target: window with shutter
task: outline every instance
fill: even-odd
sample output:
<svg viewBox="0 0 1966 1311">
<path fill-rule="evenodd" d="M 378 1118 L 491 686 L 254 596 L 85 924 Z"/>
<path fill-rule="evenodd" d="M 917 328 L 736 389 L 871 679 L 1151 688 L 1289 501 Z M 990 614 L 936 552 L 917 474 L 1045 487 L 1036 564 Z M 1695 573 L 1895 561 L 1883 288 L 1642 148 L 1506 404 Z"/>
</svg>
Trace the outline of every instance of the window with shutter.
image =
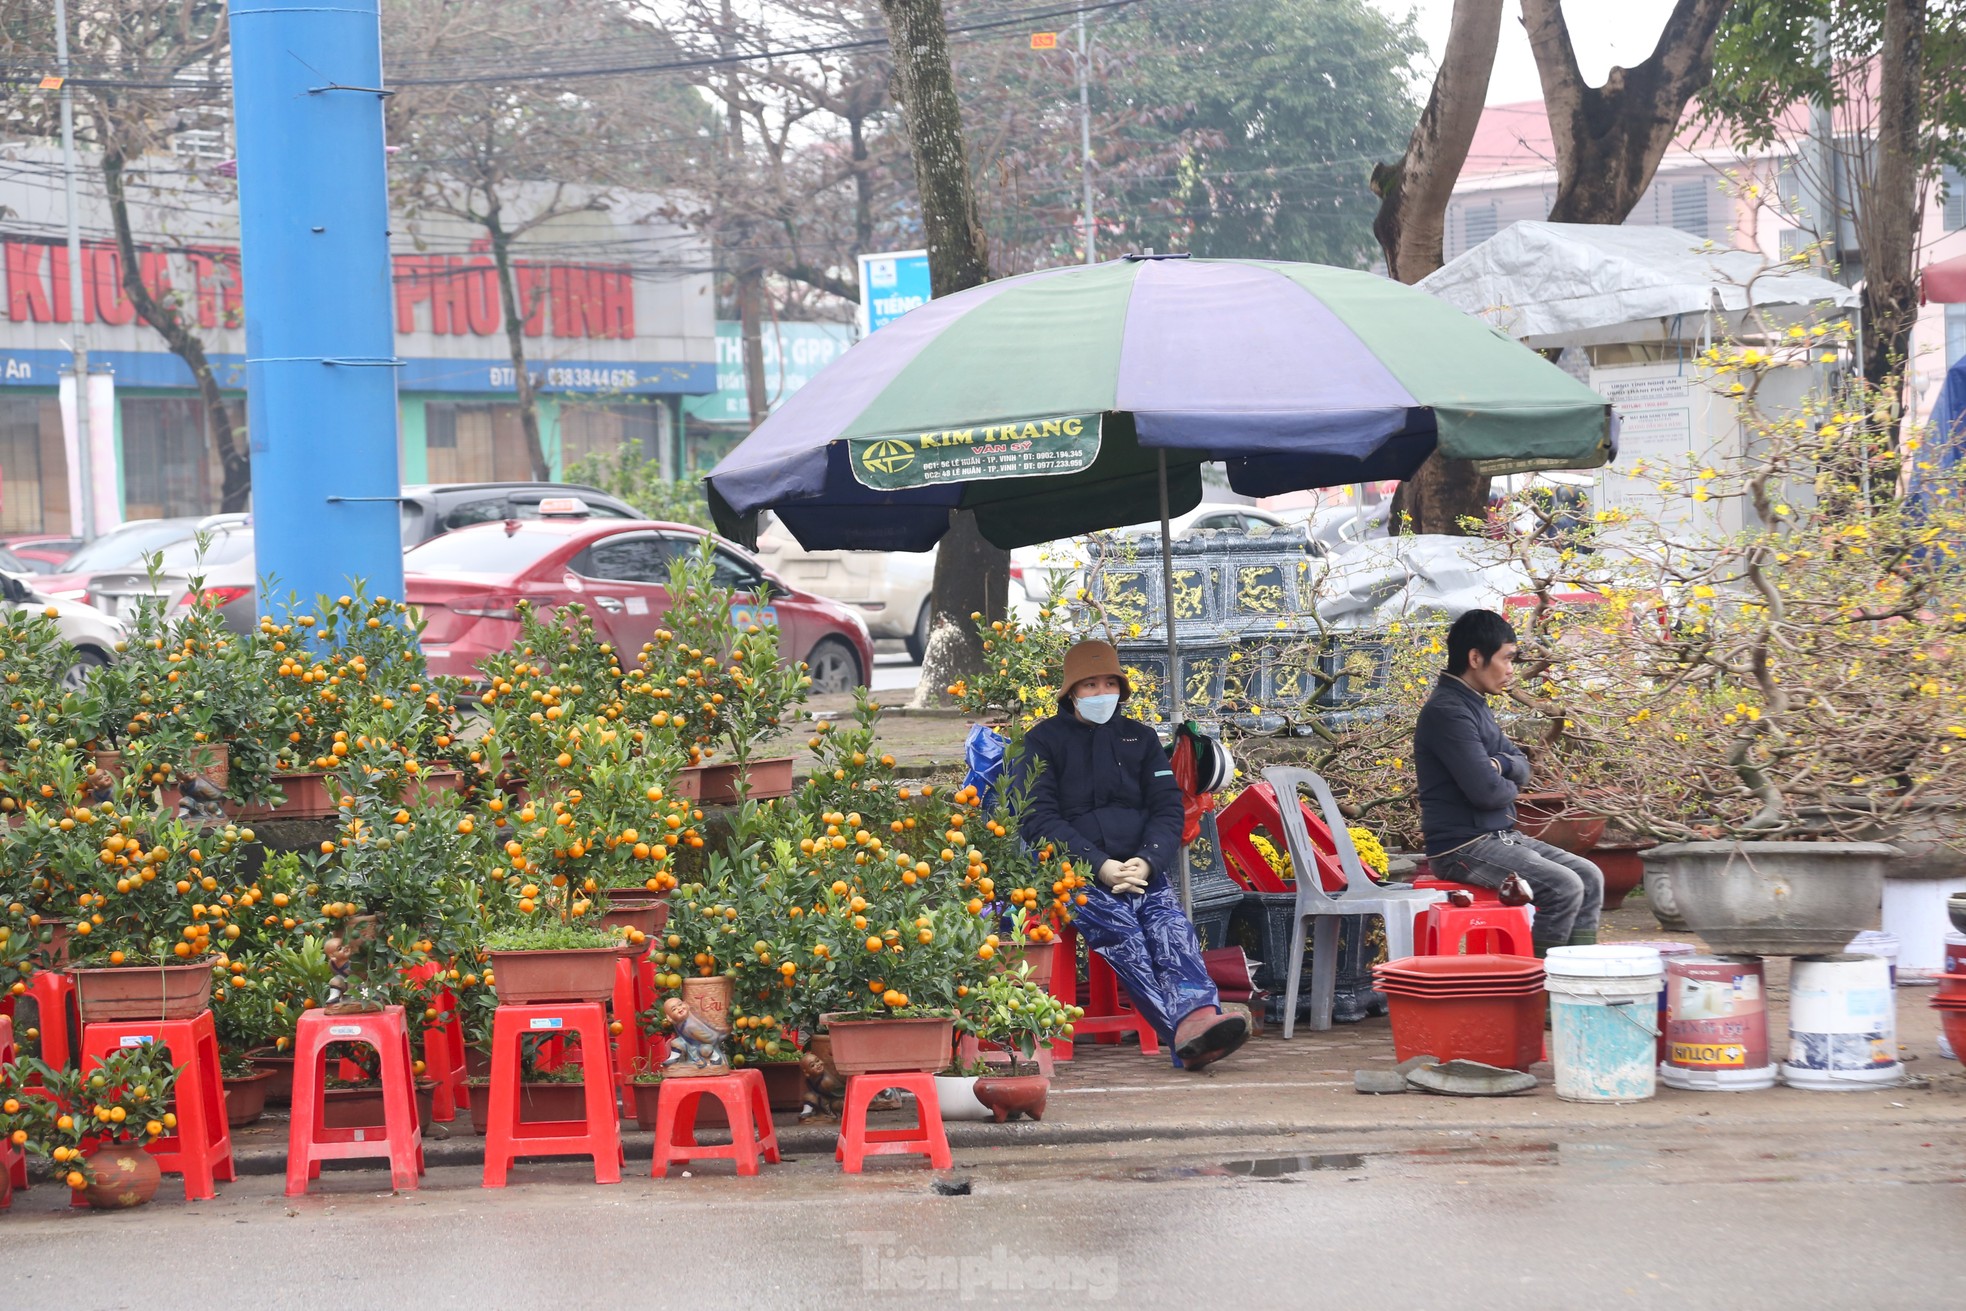
<svg viewBox="0 0 1966 1311">
<path fill-rule="evenodd" d="M 1463 250 L 1471 249 L 1496 234 L 1499 229 L 1498 212 L 1494 203 L 1480 206 L 1468 206 L 1463 213 Z"/>
<path fill-rule="evenodd" d="M 1708 212 L 1710 184 L 1703 180 L 1692 182 L 1674 182 L 1671 187 L 1672 227 L 1706 238 L 1710 236 Z"/>
<path fill-rule="evenodd" d="M 1966 228 L 1966 173 L 1947 165 L 1942 173 L 1943 203 L 1942 226 L 1945 231 L 1958 231 Z"/>
</svg>

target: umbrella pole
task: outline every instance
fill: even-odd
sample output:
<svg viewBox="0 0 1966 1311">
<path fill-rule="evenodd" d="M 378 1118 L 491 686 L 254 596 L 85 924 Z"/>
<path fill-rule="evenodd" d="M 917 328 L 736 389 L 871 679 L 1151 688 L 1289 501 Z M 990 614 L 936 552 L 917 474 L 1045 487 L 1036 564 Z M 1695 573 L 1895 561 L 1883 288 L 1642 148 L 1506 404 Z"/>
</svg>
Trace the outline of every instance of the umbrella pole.
<svg viewBox="0 0 1966 1311">
<path fill-rule="evenodd" d="M 1182 686 L 1179 676 L 1178 643 L 1175 623 L 1167 458 L 1164 448 L 1157 450 L 1164 614 L 1168 656 L 1166 685 L 1168 689 L 1170 722 L 1177 725 L 1181 722 Z M 1187 846 L 1180 848 L 1177 886 L 1183 913 L 1191 913 L 1191 876 Z"/>
</svg>

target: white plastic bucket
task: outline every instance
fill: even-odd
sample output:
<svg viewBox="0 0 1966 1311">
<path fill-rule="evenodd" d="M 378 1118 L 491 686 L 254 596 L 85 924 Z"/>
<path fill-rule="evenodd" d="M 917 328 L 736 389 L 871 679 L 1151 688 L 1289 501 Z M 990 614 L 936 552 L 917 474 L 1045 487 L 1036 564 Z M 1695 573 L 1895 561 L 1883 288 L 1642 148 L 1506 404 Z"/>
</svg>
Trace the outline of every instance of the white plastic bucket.
<svg viewBox="0 0 1966 1311">
<path fill-rule="evenodd" d="M 936 1075 L 934 1080 L 940 1115 L 946 1121 L 980 1121 L 994 1118 L 994 1113 L 976 1098 L 974 1091 L 976 1077 Z"/>
<path fill-rule="evenodd" d="M 1798 1088 L 1827 1091 L 1856 1090 L 1894 1084 L 1903 1078 L 1903 1069 L 1897 1058 L 1894 993 L 1885 959 L 1870 955 L 1840 954 L 1795 958 L 1790 975 L 1790 1056 L 1781 1068 L 1783 1082 Z"/>
<path fill-rule="evenodd" d="M 1847 954 L 1870 955 L 1882 957 L 1888 965 L 1891 985 L 1895 987 L 1899 982 L 1900 940 L 1892 934 L 1873 930 L 1867 930 L 1858 934 L 1845 948 Z"/>
<path fill-rule="evenodd" d="M 1659 1067 L 1659 1080 L 1671 1088 L 1699 1091 L 1746 1091 L 1772 1087 L 1777 1079 L 1776 1069 L 1770 1055 L 1763 964 L 1759 956 L 1684 955 L 1665 960 L 1665 991 L 1669 1010 L 1666 1032 L 1668 1057 Z"/>
<path fill-rule="evenodd" d="M 1578 1102 L 1631 1102 L 1654 1097 L 1657 1083 L 1657 998 L 1662 984 L 1663 962 L 1657 949 L 1612 945 L 1551 948 L 1545 960 L 1545 987 L 1551 998 L 1551 1056 L 1557 1097 Z"/>
<path fill-rule="evenodd" d="M 1949 924 L 1946 903 L 1951 894 L 1966 892 L 1966 877 L 1932 880 L 1885 879 L 1881 907 L 1881 928 L 1901 944 L 1894 958 L 1894 981 L 1899 984 L 1934 982 L 1933 976 L 1942 970 L 1942 957 Z M 1852 945 L 1848 950 L 1855 952 L 1873 949 Z"/>
</svg>

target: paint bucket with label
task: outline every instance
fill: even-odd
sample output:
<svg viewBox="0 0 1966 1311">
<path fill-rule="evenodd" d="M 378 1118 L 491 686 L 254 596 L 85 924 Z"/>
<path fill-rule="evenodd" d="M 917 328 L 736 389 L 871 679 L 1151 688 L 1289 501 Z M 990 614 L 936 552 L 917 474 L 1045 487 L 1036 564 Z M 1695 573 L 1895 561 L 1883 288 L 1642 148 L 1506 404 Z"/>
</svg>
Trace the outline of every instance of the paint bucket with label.
<svg viewBox="0 0 1966 1311">
<path fill-rule="evenodd" d="M 1950 930 L 1945 934 L 1943 946 L 1943 973 L 1966 973 L 1966 933 Z M 1938 1034 L 1938 1050 L 1941 1057 L 1949 1060 L 1958 1058 L 1943 1028 Z"/>
<path fill-rule="evenodd" d="M 1648 1099 L 1655 1094 L 1657 1078 L 1655 1019 L 1663 966 L 1658 950 L 1620 945 L 1551 947 L 1544 962 L 1551 1010 L 1550 1048 L 1556 1096 L 1564 1100 L 1585 1102 L 1629 1102 Z"/>
<path fill-rule="evenodd" d="M 1780 1067 L 1783 1081 L 1793 1087 L 1825 1091 L 1859 1090 L 1894 1084 L 1903 1079 L 1903 1068 L 1897 1058 L 1894 992 L 1890 984 L 1888 964 L 1878 956 L 1846 954 L 1794 958 L 1790 979 L 1790 1027 L 1788 1060 Z"/>
<path fill-rule="evenodd" d="M 1677 956 L 1699 955 L 1703 951 L 1697 944 L 1668 940 L 1640 940 L 1629 942 L 1621 942 L 1615 945 L 1628 948 L 1652 949 L 1658 951 L 1664 961 Z M 1669 988 L 1662 988 L 1659 996 L 1656 1025 L 1659 1036 L 1657 1041 L 1656 1060 L 1663 1064 L 1668 1058 L 1666 1031 L 1668 1015 L 1668 998 Z"/>
<path fill-rule="evenodd" d="M 1666 1040 L 1668 1059 L 1659 1066 L 1659 1079 L 1669 1087 L 1686 1090 L 1739 1091 L 1767 1088 L 1776 1083 L 1776 1069 L 1770 1058 L 1763 963 L 1760 957 L 1684 955 L 1665 960 Z"/>
</svg>

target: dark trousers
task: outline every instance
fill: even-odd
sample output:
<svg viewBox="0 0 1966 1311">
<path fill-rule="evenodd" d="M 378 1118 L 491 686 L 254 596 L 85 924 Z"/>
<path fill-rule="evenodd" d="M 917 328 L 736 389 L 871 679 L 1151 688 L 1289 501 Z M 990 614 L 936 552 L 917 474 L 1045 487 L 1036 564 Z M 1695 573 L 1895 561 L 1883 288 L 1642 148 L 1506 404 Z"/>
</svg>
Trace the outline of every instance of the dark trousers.
<svg viewBox="0 0 1966 1311">
<path fill-rule="evenodd" d="M 1091 950 L 1097 951 L 1113 969 L 1138 1010 L 1165 1043 L 1172 1045 L 1175 1026 L 1194 1009 L 1219 1006 L 1219 993 L 1203 966 L 1199 941 L 1194 926 L 1181 909 L 1178 895 L 1165 875 L 1154 874 L 1145 893 L 1116 895 L 1096 882 L 1089 890 L 1086 904 L 1075 909 L 1074 925 Z"/>
<path fill-rule="evenodd" d="M 1593 863 L 1549 844 L 1512 831 L 1483 837 L 1452 852 L 1429 860 L 1437 878 L 1497 889 L 1510 872 L 1521 875 L 1535 894 L 1534 941 L 1541 946 L 1563 945 L 1578 933 L 1595 933 L 1600 922 L 1604 892 L 1603 874 Z"/>
</svg>

